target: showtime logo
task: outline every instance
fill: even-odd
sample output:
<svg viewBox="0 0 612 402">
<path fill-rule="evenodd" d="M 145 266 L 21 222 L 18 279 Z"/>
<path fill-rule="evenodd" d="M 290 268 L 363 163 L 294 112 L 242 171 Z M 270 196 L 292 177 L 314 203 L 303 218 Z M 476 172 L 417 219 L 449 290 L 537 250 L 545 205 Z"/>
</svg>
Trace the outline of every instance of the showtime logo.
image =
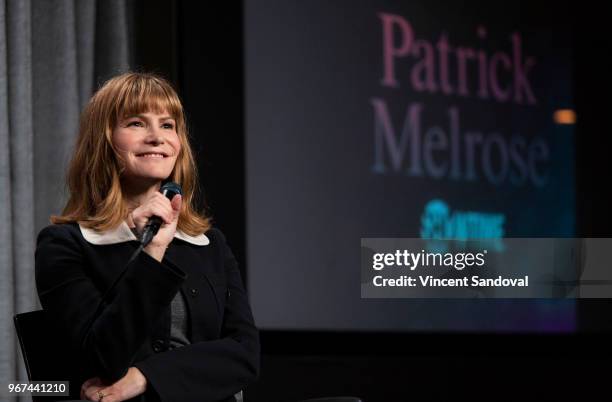
<svg viewBox="0 0 612 402">
<path fill-rule="evenodd" d="M 421 238 L 428 239 L 454 239 L 458 240 L 479 239 L 501 239 L 504 235 L 504 231 L 505 215 L 500 213 L 488 213 L 469 211 L 455 211 L 451 213 L 449 206 L 443 200 L 435 199 L 426 204 L 421 220 Z"/>
</svg>

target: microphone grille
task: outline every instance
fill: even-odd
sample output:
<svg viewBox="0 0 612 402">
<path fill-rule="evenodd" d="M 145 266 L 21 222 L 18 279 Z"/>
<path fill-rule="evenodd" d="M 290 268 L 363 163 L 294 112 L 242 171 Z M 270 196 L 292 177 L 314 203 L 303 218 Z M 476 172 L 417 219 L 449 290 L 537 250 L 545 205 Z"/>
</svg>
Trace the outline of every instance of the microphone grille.
<svg viewBox="0 0 612 402">
<path fill-rule="evenodd" d="M 160 192 L 168 198 L 171 199 L 177 194 L 181 194 L 182 196 L 182 191 L 181 186 L 174 182 L 167 182 L 160 187 Z"/>
</svg>

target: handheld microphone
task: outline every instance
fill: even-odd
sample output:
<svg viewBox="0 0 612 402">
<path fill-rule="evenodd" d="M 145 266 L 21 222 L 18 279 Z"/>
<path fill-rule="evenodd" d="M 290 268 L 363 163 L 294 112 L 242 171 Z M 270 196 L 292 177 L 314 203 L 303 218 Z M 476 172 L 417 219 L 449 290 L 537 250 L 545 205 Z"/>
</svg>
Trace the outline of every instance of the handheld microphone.
<svg viewBox="0 0 612 402">
<path fill-rule="evenodd" d="M 149 219 L 143 230 L 140 240 L 142 247 L 143 248 L 147 246 L 158 232 L 162 224 L 162 219 L 157 216 L 153 216 L 149 218 Z M 182 190 L 180 186 L 176 183 L 172 182 L 167 182 L 160 187 L 160 192 L 170 200 L 177 194 L 182 194 Z"/>
</svg>

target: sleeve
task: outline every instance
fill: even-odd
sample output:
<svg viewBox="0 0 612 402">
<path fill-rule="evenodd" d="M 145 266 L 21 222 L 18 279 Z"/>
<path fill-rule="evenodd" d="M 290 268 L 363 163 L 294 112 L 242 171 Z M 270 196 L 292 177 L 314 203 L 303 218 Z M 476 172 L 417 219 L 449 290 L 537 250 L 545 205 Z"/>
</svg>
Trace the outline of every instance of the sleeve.
<svg viewBox="0 0 612 402">
<path fill-rule="evenodd" d="M 139 255 L 124 277 L 117 285 L 114 297 L 99 309 L 103 295 L 87 274 L 85 269 L 87 262 L 79 243 L 64 225 L 52 225 L 42 230 L 38 237 L 35 261 L 36 284 L 41 303 L 49 318 L 63 331 L 68 342 L 77 348 L 82 360 L 92 372 L 109 381 L 114 382 L 123 376 L 131 365 L 133 357 L 152 330 L 157 320 L 179 289 L 185 275 L 179 268 L 160 263 L 144 252 Z"/>
<path fill-rule="evenodd" d="M 224 267 L 228 282 L 229 297 L 226 303 L 220 337 L 219 339 L 199 342 L 151 356 L 134 365 L 139 368 L 162 401 L 183 402 L 218 401 L 232 396 L 258 377 L 260 353 L 259 335 L 254 323 L 246 292 L 243 285 L 237 262 L 220 231 L 213 229 L 213 242 L 218 241 L 223 253 Z"/>
</svg>

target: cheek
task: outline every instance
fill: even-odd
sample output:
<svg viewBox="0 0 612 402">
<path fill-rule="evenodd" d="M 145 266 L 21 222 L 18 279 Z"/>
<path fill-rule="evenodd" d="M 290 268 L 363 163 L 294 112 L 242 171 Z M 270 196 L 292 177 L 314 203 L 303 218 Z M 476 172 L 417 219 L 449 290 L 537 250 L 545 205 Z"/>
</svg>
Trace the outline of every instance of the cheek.
<svg viewBox="0 0 612 402">
<path fill-rule="evenodd" d="M 121 167 L 129 172 L 133 163 L 133 154 L 129 151 L 133 150 L 134 146 L 133 142 L 130 138 L 131 136 L 126 133 L 122 133 L 120 130 L 114 132 L 112 136 L 112 145 L 115 150 L 115 154 L 118 162 Z"/>
<path fill-rule="evenodd" d="M 181 148 L 181 144 L 180 140 L 177 135 L 177 137 L 173 138 L 171 142 L 170 140 L 170 143 L 175 152 L 175 157 L 176 157 L 180 154 Z"/>
<path fill-rule="evenodd" d="M 130 136 L 120 130 L 113 132 L 112 138 L 112 142 L 116 150 L 123 155 L 127 154 L 133 147 L 133 142 Z"/>
</svg>

